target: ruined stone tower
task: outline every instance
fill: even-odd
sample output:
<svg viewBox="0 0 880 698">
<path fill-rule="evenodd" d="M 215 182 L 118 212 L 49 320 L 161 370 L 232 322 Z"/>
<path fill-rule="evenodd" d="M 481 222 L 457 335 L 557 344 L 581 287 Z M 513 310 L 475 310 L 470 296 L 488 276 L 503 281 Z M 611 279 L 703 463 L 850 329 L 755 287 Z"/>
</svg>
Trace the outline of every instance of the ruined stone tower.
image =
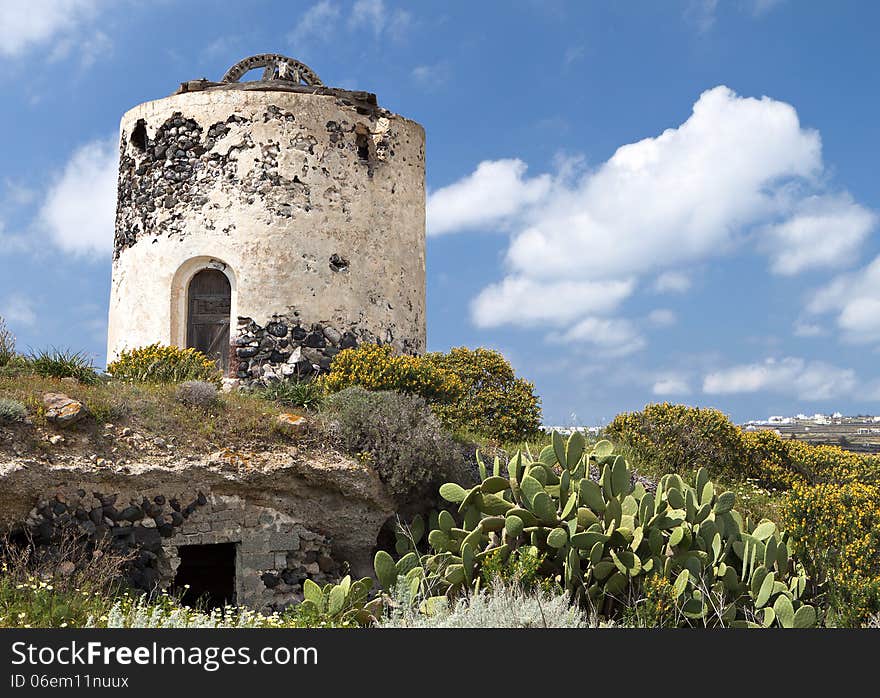
<svg viewBox="0 0 880 698">
<path fill-rule="evenodd" d="M 219 83 L 202 79 L 183 83 L 174 95 L 131 108 L 121 120 L 119 182 L 108 337 L 108 362 L 122 351 L 156 342 L 195 347 L 215 357 L 230 377 L 253 381 L 326 370 L 337 351 L 364 341 L 388 342 L 399 352 L 422 352 L 425 346 L 425 246 L 424 129 L 418 124 L 381 108 L 371 93 L 325 87 L 314 72 L 296 60 L 272 53 L 249 58 L 232 67 Z M 262 79 L 246 82 L 241 78 L 253 68 L 263 68 Z"/>
</svg>

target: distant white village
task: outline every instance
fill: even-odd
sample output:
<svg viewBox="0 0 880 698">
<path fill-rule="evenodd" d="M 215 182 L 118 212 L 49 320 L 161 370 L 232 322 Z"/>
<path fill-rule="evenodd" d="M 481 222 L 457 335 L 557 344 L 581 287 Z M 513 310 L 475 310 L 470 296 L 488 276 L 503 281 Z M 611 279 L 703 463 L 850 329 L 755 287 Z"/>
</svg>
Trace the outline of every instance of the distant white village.
<svg viewBox="0 0 880 698">
<path fill-rule="evenodd" d="M 856 434 L 880 434 L 880 416 L 863 415 L 855 416 L 845 416 L 838 411 L 830 415 L 818 413 L 811 415 L 799 414 L 795 416 L 771 416 L 764 420 L 750 420 L 741 426 L 748 431 L 777 427 L 801 427 L 808 432 L 810 426 L 842 426 L 855 427 Z"/>
<path fill-rule="evenodd" d="M 835 445 L 851 451 L 870 453 L 880 453 L 880 416 L 864 415 L 846 416 L 839 412 L 828 414 L 817 413 L 812 415 L 800 414 L 793 416 L 774 415 L 765 419 L 751 420 L 739 425 L 746 431 L 770 430 L 785 438 L 795 439 L 818 445 Z M 602 426 L 545 425 L 541 428 L 546 432 L 556 431 L 567 436 L 576 431 L 580 432 L 587 436 L 598 436 L 603 430 Z"/>
</svg>

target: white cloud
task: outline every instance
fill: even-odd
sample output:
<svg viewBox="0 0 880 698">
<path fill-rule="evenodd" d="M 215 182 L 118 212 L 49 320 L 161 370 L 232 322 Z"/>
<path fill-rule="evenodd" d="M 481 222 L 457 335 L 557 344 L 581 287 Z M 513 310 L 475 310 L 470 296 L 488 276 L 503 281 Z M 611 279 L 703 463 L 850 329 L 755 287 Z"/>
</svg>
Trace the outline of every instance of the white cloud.
<svg viewBox="0 0 880 698">
<path fill-rule="evenodd" d="M 100 6 L 107 3 L 98 0 L 0 0 L 0 54 L 9 57 L 16 57 L 35 47 L 57 41 L 61 43 L 73 41 L 72 35 L 86 23 L 94 18 Z"/>
<path fill-rule="evenodd" d="M 648 321 L 656 327 L 668 327 L 674 325 L 677 321 L 677 315 L 671 310 L 662 308 L 651 311 L 648 316 Z"/>
<path fill-rule="evenodd" d="M 718 0 L 690 0 L 685 8 L 684 15 L 685 20 L 692 24 L 701 32 L 707 32 L 714 26 L 716 19 L 716 15 Z"/>
<path fill-rule="evenodd" d="M 784 275 L 793 275 L 809 269 L 825 267 L 841 267 L 850 263 L 877 222 L 876 214 L 853 201 L 847 193 L 831 196 L 812 196 L 798 202 L 789 219 L 781 223 L 765 227 L 762 233 L 762 244 L 771 256 L 773 272 Z"/>
<path fill-rule="evenodd" d="M 470 230 L 510 230 L 505 280 L 485 289 L 472 308 L 482 310 L 487 296 L 493 307 L 508 307 L 500 316 L 515 324 L 524 286 L 541 314 L 529 313 L 530 321 L 567 322 L 572 314 L 559 312 L 552 290 L 567 282 L 572 285 L 605 281 L 638 281 L 641 275 L 655 275 L 655 292 L 685 292 L 691 281 L 681 268 L 733 251 L 756 230 L 764 232 L 761 241 L 775 271 L 788 274 L 816 267 L 843 264 L 863 241 L 876 216 L 853 201 L 846 192 L 825 193 L 820 134 L 802 127 L 793 106 L 772 99 L 740 97 L 723 85 L 704 92 L 694 105 L 691 116 L 680 126 L 619 148 L 609 160 L 586 172 L 574 159 L 558 164 L 555 173 L 529 176 L 524 161 L 511 159 L 481 162 L 473 173 L 428 195 L 428 230 L 432 236 Z"/>
<path fill-rule="evenodd" d="M 105 58 L 111 53 L 113 45 L 111 40 L 104 32 L 96 31 L 90 35 L 80 34 L 71 35 L 56 41 L 48 56 L 49 62 L 59 62 L 67 59 L 74 54 L 78 54 L 80 69 L 88 69 L 101 58 Z"/>
<path fill-rule="evenodd" d="M 328 0 L 322 0 L 312 6 L 303 14 L 298 23 L 288 37 L 289 42 L 296 46 L 311 43 L 314 39 L 326 36 L 332 32 L 341 12 L 337 4 Z"/>
<path fill-rule="evenodd" d="M 743 364 L 706 374 L 703 384 L 703 391 L 708 394 L 733 394 L 765 391 L 794 396 L 802 400 L 823 400 L 850 395 L 858 385 L 854 370 L 840 368 L 821 361 L 807 361 L 801 358 L 788 357 L 781 359 L 767 359 L 760 363 Z"/>
<path fill-rule="evenodd" d="M 689 276 L 680 272 L 669 271 L 660 274 L 655 281 L 653 287 L 657 293 L 683 293 L 689 290 L 691 286 L 691 281 Z"/>
<path fill-rule="evenodd" d="M 389 10 L 383 0 L 356 0 L 352 8 L 349 20 L 349 28 L 353 30 L 364 28 L 370 29 L 376 39 L 386 35 L 395 40 L 402 40 L 412 23 L 412 16 L 408 11 L 400 9 Z"/>
<path fill-rule="evenodd" d="M 412 71 L 413 80 L 423 88 L 434 88 L 445 84 L 450 80 L 451 71 L 448 63 L 443 61 L 436 63 L 416 66 Z"/>
<path fill-rule="evenodd" d="M 472 303 L 472 315 L 476 324 L 484 328 L 495 327 L 506 324 L 529 326 L 537 322 L 550 322 L 561 325 L 571 322 L 582 316 L 609 312 L 634 291 L 634 283 L 630 280 L 620 280 L 609 282 L 571 281 L 540 283 L 525 277 L 508 277 L 499 283 L 487 287 Z"/>
<path fill-rule="evenodd" d="M 37 192 L 33 189 L 23 184 L 7 178 L 4 182 L 5 194 L 2 200 L 3 205 L 8 204 L 14 207 L 19 207 L 26 206 L 34 202 L 37 196 Z"/>
<path fill-rule="evenodd" d="M 562 333 L 554 333 L 550 335 L 551 341 L 563 342 L 573 344 L 589 344 L 599 349 L 602 357 L 615 357 L 624 356 L 638 351 L 644 348 L 645 341 L 636 328 L 629 320 L 619 318 L 586 317 Z"/>
<path fill-rule="evenodd" d="M 21 326 L 31 326 L 35 324 L 37 319 L 37 315 L 34 309 L 33 301 L 25 294 L 15 293 L 3 299 L 0 305 L 0 315 L 6 322 L 8 327 Z"/>
<path fill-rule="evenodd" d="M 795 110 L 789 105 L 769 99 L 740 98 L 724 86 L 704 92 L 694 106 L 692 116 L 677 129 L 667 129 L 661 135 L 620 147 L 608 161 L 570 186 L 556 179 L 551 195 L 530 211 L 521 231 L 513 239 L 507 258 L 514 269 L 536 268 L 542 276 L 582 273 L 585 260 L 596 260 L 588 265 L 590 275 L 614 276 L 623 272 L 649 271 L 715 255 L 732 244 L 736 232 L 774 212 L 778 204 L 771 190 L 782 178 L 812 178 L 821 171 L 820 141 L 817 132 L 801 129 Z"/>
<path fill-rule="evenodd" d="M 813 323 L 798 321 L 800 322 L 795 323 L 794 330 L 795 336 L 807 338 L 820 336 L 824 334 L 825 332 L 821 325 Z"/>
<path fill-rule="evenodd" d="M 349 24 L 352 29 L 364 26 L 371 28 L 376 38 L 380 36 L 384 28 L 387 21 L 387 12 L 383 0 L 357 0 L 354 4 L 349 19 Z"/>
<path fill-rule="evenodd" d="M 751 0 L 751 8 L 753 16 L 758 17 L 768 13 L 773 9 L 784 2 L 784 0 Z"/>
<path fill-rule="evenodd" d="M 395 40 L 403 39 L 412 25 L 412 16 L 410 12 L 400 9 L 389 9 L 382 0 L 356 0 L 347 12 L 347 19 L 341 28 L 347 29 L 349 33 L 367 31 L 376 39 L 385 37 Z M 344 8 L 340 4 L 331 0 L 321 0 L 309 8 L 302 16 L 295 28 L 288 34 L 288 41 L 300 50 L 310 44 L 325 42 L 339 32 Z"/>
<path fill-rule="evenodd" d="M 39 215 L 40 222 L 48 232 L 53 242 L 66 251 L 78 254 L 106 254 L 112 249 L 117 185 L 117 143 L 115 137 L 108 140 L 95 141 L 82 146 L 74 152 L 60 175 L 51 186 Z"/>
<path fill-rule="evenodd" d="M 841 331 L 845 340 L 857 343 L 867 343 L 880 342 L 880 256 L 878 256 L 869 265 L 858 271 L 840 275 L 815 294 L 808 305 L 808 310 L 815 314 L 836 313 L 836 324 Z"/>
<path fill-rule="evenodd" d="M 658 379 L 653 385 L 652 391 L 653 395 L 662 396 L 687 395 L 691 392 L 690 384 L 685 379 L 675 376 L 667 376 Z"/>
<path fill-rule="evenodd" d="M 504 226 L 505 222 L 524 212 L 526 208 L 543 202 L 550 193 L 552 182 L 550 175 L 542 175 L 528 179 L 524 178 L 528 166 L 518 158 L 481 162 L 473 173 L 454 183 L 431 193 L 427 203 L 428 235 L 436 235 L 489 226 Z"/>
</svg>

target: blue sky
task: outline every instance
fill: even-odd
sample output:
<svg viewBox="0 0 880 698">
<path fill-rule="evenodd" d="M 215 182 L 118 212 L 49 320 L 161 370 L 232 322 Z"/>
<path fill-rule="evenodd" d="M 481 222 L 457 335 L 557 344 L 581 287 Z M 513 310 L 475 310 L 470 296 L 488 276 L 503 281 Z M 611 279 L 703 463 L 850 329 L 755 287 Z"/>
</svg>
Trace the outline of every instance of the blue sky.
<svg viewBox="0 0 880 698">
<path fill-rule="evenodd" d="M 791 0 L 548 1 L 405 3 L 386 0 L 257 1 L 245 3 L 114 0 L 0 0 L 0 308 L 24 349 L 54 345 L 87 351 L 103 364 L 115 185 L 114 141 L 121 114 L 136 103 L 169 95 L 183 79 L 220 77 L 236 60 L 254 53 L 279 52 L 304 60 L 330 85 L 375 91 L 382 105 L 424 124 L 428 141 L 428 344 L 433 351 L 460 345 L 495 347 L 538 386 L 548 424 L 599 423 L 651 401 L 666 400 L 719 407 L 738 421 L 774 414 L 839 410 L 846 413 L 880 413 L 880 250 L 876 161 L 880 131 L 876 38 L 880 7 L 872 2 Z"/>
</svg>

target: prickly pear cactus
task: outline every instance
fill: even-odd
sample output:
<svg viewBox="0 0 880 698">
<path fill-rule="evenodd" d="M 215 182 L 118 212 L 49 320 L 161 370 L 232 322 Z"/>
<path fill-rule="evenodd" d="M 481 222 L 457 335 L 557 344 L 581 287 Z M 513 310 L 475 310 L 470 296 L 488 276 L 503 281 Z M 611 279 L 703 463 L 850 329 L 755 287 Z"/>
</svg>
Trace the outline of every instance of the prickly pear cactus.
<svg viewBox="0 0 880 698">
<path fill-rule="evenodd" d="M 346 576 L 339 584 L 327 584 L 323 587 L 309 579 L 305 580 L 303 586 L 304 599 L 301 605 L 304 609 L 308 609 L 317 615 L 335 621 L 357 623 L 361 625 L 372 625 L 382 614 L 382 600 L 378 599 L 368 602 L 373 580 L 367 577 L 353 582 L 350 576 Z"/>
<path fill-rule="evenodd" d="M 386 590 L 404 581 L 413 593 L 449 595 L 479 583 L 481 563 L 491 554 L 504 558 L 525 545 L 543 559 L 541 574 L 555 579 L 577 598 L 611 616 L 630 593 L 636 593 L 647 575 L 661 574 L 674 583 L 673 592 L 685 623 L 710 625 L 810 627 L 816 624 L 816 608 L 804 602 L 808 584 L 803 568 L 791 555 L 787 537 L 768 519 L 754 525 L 734 510 L 734 493 L 717 491 L 704 468 L 697 471 L 691 484 L 674 474 L 664 476 L 653 494 L 632 480 L 627 462 L 608 441 L 600 441 L 588 449 L 583 435 L 576 431 L 566 440 L 554 431 L 551 444 L 534 457 L 528 451 L 517 453 L 507 464 L 506 478 L 497 459 L 490 471 L 477 454 L 481 483 L 468 490 L 449 482 L 439 490 L 452 509 L 431 517 L 427 530 L 431 553 L 419 555 L 410 536 L 399 536 L 398 553 L 405 553 L 397 563 L 386 553 L 376 554 L 376 573 Z M 423 520 L 412 526 L 421 538 L 426 529 Z M 591 467 L 601 473 L 597 482 L 589 478 Z"/>
</svg>

